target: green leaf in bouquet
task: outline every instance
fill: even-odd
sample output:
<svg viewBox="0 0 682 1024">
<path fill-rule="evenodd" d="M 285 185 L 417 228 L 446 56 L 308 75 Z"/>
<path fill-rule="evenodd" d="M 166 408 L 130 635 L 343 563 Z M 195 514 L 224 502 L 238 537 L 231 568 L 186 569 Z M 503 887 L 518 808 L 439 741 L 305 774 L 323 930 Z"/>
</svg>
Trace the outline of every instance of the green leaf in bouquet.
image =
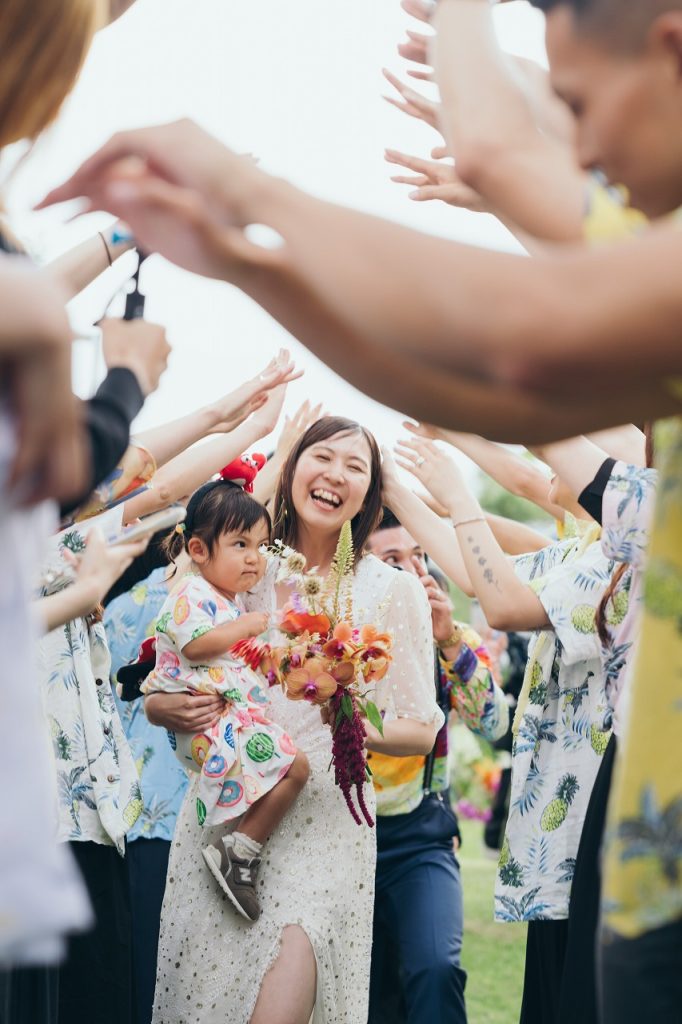
<svg viewBox="0 0 682 1024">
<path fill-rule="evenodd" d="M 377 707 L 373 702 L 368 700 L 365 705 L 365 713 L 367 718 L 370 723 L 380 734 L 383 738 L 384 733 L 383 726 L 383 720 Z"/>
<path fill-rule="evenodd" d="M 353 704 L 350 696 L 346 693 L 342 696 L 341 705 L 341 709 L 344 715 L 351 721 L 353 717 Z"/>
</svg>

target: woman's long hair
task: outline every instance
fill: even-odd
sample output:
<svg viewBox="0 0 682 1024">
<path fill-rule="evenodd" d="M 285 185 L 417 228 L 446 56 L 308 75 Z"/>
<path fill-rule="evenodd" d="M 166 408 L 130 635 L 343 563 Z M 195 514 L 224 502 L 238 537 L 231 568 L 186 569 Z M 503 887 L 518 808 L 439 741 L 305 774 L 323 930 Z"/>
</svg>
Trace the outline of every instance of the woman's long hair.
<svg viewBox="0 0 682 1024">
<path fill-rule="evenodd" d="M 314 423 L 299 439 L 290 453 L 282 469 L 274 501 L 273 510 L 274 538 L 294 547 L 298 536 L 298 517 L 292 500 L 292 487 L 297 465 L 302 453 L 313 446 L 340 434 L 356 434 L 367 442 L 371 455 L 370 482 L 362 508 L 351 522 L 356 564 L 364 553 L 368 538 L 381 521 L 382 509 L 381 456 L 376 440 L 370 432 L 357 422 L 341 417 L 327 416 Z"/>
<path fill-rule="evenodd" d="M 106 22 L 108 3 L 104 0 L 3 0 L 0 8 L 0 148 L 22 139 L 33 139 L 56 118 L 64 100 L 73 87 L 83 64 L 95 31 Z"/>
</svg>

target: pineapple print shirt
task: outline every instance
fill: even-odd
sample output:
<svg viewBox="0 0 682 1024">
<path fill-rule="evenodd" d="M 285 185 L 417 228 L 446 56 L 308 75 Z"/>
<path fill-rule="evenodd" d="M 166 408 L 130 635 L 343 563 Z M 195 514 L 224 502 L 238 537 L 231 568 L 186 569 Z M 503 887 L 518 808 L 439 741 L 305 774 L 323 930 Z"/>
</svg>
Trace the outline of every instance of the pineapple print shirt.
<svg viewBox="0 0 682 1024">
<path fill-rule="evenodd" d="M 589 543 L 577 536 L 515 560 L 516 574 L 536 591 L 554 629 L 535 633 L 530 644 L 526 678 L 530 687 L 513 746 L 510 809 L 496 881 L 495 918 L 507 922 L 567 918 L 576 856 L 590 793 L 609 737 L 601 730 L 606 704 L 599 643 L 594 624 L 595 610 L 610 579 L 613 563 L 606 559 L 597 540 Z"/>
<path fill-rule="evenodd" d="M 47 634 L 38 644 L 42 671 L 43 701 L 52 735 L 58 793 L 59 841 L 86 841 L 115 846 L 123 856 L 125 835 L 139 817 L 142 806 L 137 770 L 116 709 L 109 681 L 110 657 L 103 624 L 79 618 Z M 64 531 L 51 539 L 50 569 L 64 567 L 63 550 L 82 551 L 88 530 L 97 525 L 107 537 L 120 529 L 123 511 L 119 508 Z"/>
<path fill-rule="evenodd" d="M 616 462 L 604 492 L 602 510 L 602 548 L 606 557 L 628 564 L 629 568 L 621 579 L 606 611 L 608 642 L 603 651 L 608 708 L 605 718 L 605 728 L 612 727 L 615 734 L 620 735 L 625 700 L 621 701 L 631 669 L 631 653 L 641 618 L 641 583 L 655 498 L 658 475 L 656 471 Z"/>
</svg>

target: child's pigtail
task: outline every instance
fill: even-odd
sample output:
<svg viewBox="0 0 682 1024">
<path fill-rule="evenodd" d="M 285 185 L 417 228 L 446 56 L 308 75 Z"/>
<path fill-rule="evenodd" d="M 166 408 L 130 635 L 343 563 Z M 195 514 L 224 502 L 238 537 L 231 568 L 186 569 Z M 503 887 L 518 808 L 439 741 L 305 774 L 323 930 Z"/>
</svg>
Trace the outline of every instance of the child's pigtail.
<svg viewBox="0 0 682 1024">
<path fill-rule="evenodd" d="M 162 544 L 162 550 L 169 562 L 175 562 L 178 557 L 186 547 L 185 538 L 185 523 L 180 523 L 167 535 Z"/>
</svg>

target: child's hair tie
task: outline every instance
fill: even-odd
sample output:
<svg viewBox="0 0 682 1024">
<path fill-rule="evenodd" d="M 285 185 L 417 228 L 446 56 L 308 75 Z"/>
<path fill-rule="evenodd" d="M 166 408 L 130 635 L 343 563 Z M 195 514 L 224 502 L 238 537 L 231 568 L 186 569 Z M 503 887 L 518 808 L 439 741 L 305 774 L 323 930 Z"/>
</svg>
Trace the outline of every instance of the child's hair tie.
<svg viewBox="0 0 682 1024">
<path fill-rule="evenodd" d="M 181 522 L 176 525 L 173 531 L 183 537 L 186 530 L 186 526 L 184 522 Z"/>
</svg>

